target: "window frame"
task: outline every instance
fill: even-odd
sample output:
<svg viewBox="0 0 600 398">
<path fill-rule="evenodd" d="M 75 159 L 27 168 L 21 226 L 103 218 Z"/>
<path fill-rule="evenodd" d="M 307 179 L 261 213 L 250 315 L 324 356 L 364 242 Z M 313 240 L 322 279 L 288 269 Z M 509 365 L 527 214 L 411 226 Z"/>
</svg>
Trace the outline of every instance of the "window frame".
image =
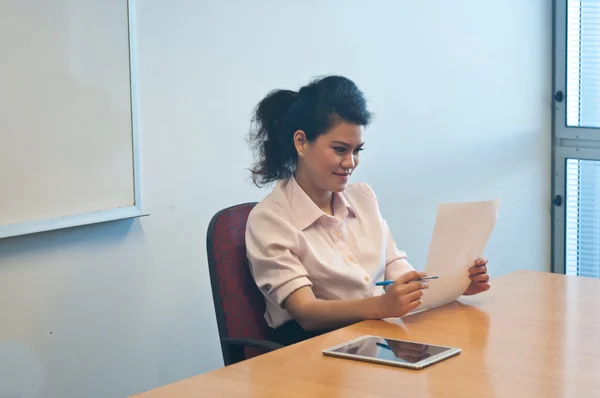
<svg viewBox="0 0 600 398">
<path fill-rule="evenodd" d="M 553 101 L 554 125 L 554 135 L 557 140 L 561 140 L 596 141 L 600 142 L 600 128 L 582 127 L 571 127 L 567 126 L 566 108 L 567 100 L 567 37 L 568 0 L 554 0 L 554 58 L 553 63 L 554 69 L 553 73 L 554 87 L 553 91 L 554 95 Z M 559 92 L 562 92 L 562 101 L 557 100 Z"/>
<path fill-rule="evenodd" d="M 567 127 L 567 111 L 566 107 L 567 99 L 567 34 L 568 0 L 553 0 L 553 28 L 552 32 L 553 46 L 552 62 L 553 70 L 552 83 L 553 87 L 552 110 L 552 159 L 551 238 L 551 271 L 555 273 L 566 274 L 566 255 L 565 232 L 566 210 L 565 204 L 566 198 L 565 173 L 566 169 L 566 159 L 570 158 L 577 159 L 600 160 L 600 128 L 582 127 Z M 556 95 L 562 91 L 562 102 Z M 560 197 L 561 203 L 556 199 Z"/>
<path fill-rule="evenodd" d="M 562 206 L 555 206 L 555 210 L 553 216 L 553 222 L 555 229 L 553 236 L 553 267 L 552 272 L 562 274 L 566 274 L 566 245 L 565 243 L 566 233 L 566 163 L 567 159 L 593 160 L 600 161 L 600 148 L 560 147 L 556 148 L 554 165 L 555 173 L 555 194 L 562 197 Z"/>
</svg>

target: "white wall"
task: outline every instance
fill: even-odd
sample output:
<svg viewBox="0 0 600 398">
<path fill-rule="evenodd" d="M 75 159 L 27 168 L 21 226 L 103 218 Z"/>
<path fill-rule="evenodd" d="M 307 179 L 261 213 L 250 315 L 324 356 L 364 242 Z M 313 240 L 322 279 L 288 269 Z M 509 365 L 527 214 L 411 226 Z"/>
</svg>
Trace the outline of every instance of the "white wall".
<svg viewBox="0 0 600 398">
<path fill-rule="evenodd" d="M 221 366 L 204 246 L 206 227 L 214 211 L 237 202 L 260 199 L 264 194 L 247 181 L 250 158 L 244 139 L 253 105 L 272 87 L 296 88 L 316 74 L 339 73 L 352 77 L 367 94 L 377 118 L 366 134 L 367 144 L 357 178 L 372 183 L 399 246 L 408 251 L 415 266 L 424 264 L 437 202 L 502 197 L 499 221 L 487 250 L 494 276 L 522 268 L 549 270 L 549 255 L 551 2 L 543 0 L 465 1 L 376 1 L 234 2 L 182 0 L 176 3 L 148 0 L 138 2 L 139 77 L 144 205 L 152 215 L 140 221 L 112 223 L 0 241 L 0 397 L 118 397 L 161 385 Z"/>
</svg>

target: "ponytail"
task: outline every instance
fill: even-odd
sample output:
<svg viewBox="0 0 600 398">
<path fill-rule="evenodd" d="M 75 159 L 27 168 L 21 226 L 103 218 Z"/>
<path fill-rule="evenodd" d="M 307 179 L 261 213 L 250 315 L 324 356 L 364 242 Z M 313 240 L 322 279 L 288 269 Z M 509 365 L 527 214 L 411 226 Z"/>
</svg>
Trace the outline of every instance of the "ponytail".
<svg viewBox="0 0 600 398">
<path fill-rule="evenodd" d="M 251 169 L 254 184 L 261 187 L 275 180 L 291 178 L 293 172 L 290 168 L 291 159 L 295 153 L 293 138 L 284 132 L 282 128 L 285 123 L 285 116 L 298 97 L 298 93 L 290 90 L 273 90 L 264 99 L 260 101 L 256 108 L 253 119 L 254 130 L 250 133 L 250 141 L 254 146 L 260 158 Z"/>
</svg>

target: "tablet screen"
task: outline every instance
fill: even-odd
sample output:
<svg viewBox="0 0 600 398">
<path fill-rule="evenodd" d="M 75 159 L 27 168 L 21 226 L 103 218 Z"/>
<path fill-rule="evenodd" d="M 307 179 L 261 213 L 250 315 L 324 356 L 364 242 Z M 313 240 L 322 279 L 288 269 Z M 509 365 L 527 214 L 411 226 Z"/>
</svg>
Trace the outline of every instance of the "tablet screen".
<svg viewBox="0 0 600 398">
<path fill-rule="evenodd" d="M 356 342 L 331 350 L 333 352 L 343 353 L 357 355 L 365 357 L 376 358 L 390 361 L 403 362 L 414 364 L 423 360 L 451 349 L 450 347 L 442 347 L 400 340 L 388 339 L 377 337 L 367 337 Z"/>
</svg>

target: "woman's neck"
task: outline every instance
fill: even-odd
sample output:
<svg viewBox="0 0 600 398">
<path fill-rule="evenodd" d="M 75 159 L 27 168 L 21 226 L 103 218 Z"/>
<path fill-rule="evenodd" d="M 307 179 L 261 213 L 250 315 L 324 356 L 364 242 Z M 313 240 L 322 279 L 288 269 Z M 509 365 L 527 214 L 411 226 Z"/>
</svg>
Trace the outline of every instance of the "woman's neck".
<svg viewBox="0 0 600 398">
<path fill-rule="evenodd" d="M 320 209 L 327 214 L 333 215 L 333 211 L 332 192 L 323 190 L 318 188 L 313 184 L 309 182 L 300 175 L 296 174 L 295 177 L 297 183 L 303 190 Z"/>
</svg>

